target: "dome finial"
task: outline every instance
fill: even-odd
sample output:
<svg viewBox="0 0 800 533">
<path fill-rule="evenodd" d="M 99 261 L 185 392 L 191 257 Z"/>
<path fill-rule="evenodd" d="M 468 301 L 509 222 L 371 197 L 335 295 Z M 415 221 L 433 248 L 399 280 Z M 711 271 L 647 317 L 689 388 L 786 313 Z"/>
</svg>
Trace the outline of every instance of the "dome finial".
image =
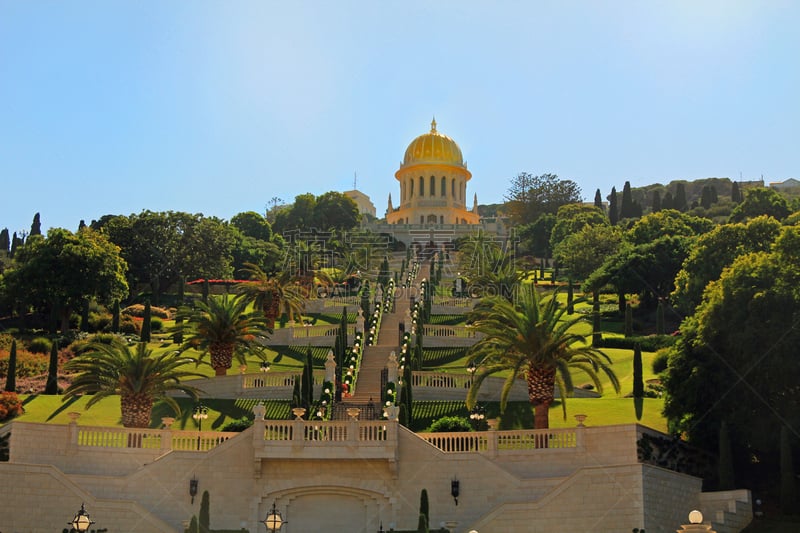
<svg viewBox="0 0 800 533">
<path fill-rule="evenodd" d="M 431 133 L 437 133 L 435 115 L 431 123 Z"/>
</svg>

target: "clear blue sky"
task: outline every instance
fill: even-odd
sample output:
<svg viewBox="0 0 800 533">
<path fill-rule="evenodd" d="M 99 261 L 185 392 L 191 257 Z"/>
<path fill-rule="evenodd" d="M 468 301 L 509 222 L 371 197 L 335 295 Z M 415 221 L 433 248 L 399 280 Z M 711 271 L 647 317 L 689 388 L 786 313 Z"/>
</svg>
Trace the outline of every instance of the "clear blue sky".
<svg viewBox="0 0 800 533">
<path fill-rule="evenodd" d="M 499 203 L 517 172 L 552 173 L 576 181 L 589 201 L 599 187 L 605 196 L 613 187 L 717 176 L 774 181 L 800 176 L 800 2 L 787 1 L 425 1 L 82 1 L 0 0 L 0 226 L 28 231 L 34 212 L 41 212 L 43 226 L 76 229 L 80 219 L 151 210 L 182 210 L 227 218 L 247 209 L 263 212 L 273 196 L 290 203 L 297 194 L 352 189 L 354 172 L 382 215 L 390 191 L 396 200 L 399 190 L 393 176 L 411 139 L 427 131 L 434 114 L 440 131 L 457 140 L 473 174 L 467 194 L 478 193 L 479 203 Z"/>
</svg>

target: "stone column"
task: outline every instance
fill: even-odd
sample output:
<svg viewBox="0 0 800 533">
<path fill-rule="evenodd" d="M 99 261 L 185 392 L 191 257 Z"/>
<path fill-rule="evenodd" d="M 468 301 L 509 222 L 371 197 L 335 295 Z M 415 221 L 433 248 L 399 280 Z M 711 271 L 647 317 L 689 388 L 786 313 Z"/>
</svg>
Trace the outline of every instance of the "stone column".
<svg viewBox="0 0 800 533">
<path fill-rule="evenodd" d="M 365 330 L 364 331 L 365 320 L 363 316 L 363 311 L 359 306 L 358 311 L 358 316 L 356 320 L 356 324 L 355 329 L 356 333 L 361 332 L 362 334 Z"/>
<path fill-rule="evenodd" d="M 398 374 L 398 363 L 396 353 L 395 351 L 391 351 L 387 363 L 387 368 L 388 372 L 387 381 L 397 384 Z"/>
<path fill-rule="evenodd" d="M 332 383 L 335 383 L 336 367 L 335 359 L 333 351 L 329 349 L 327 356 L 325 364 L 325 381 Z"/>
</svg>

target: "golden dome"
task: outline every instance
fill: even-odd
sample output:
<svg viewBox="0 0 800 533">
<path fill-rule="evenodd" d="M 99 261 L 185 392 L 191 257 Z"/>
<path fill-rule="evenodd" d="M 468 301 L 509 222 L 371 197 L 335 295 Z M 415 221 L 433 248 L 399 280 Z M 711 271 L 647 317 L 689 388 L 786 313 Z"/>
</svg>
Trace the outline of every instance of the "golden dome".
<svg viewBox="0 0 800 533">
<path fill-rule="evenodd" d="M 431 131 L 416 138 L 411 142 L 406 150 L 402 166 L 405 167 L 422 163 L 434 163 L 454 165 L 465 168 L 461 150 L 454 140 L 449 137 L 438 132 L 436 128 L 436 122 L 434 118 L 431 124 Z"/>
</svg>

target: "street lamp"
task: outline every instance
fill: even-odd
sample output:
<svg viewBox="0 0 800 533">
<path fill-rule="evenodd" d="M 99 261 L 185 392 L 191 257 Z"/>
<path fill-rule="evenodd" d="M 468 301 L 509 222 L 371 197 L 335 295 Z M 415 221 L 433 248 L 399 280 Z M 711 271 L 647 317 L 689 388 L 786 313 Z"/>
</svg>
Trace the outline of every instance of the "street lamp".
<svg viewBox="0 0 800 533">
<path fill-rule="evenodd" d="M 470 375 L 474 375 L 477 369 L 477 366 L 474 360 L 470 360 L 467 367 L 467 371 L 468 371 Z"/>
<path fill-rule="evenodd" d="M 282 525 L 289 522 L 284 520 L 283 519 L 280 513 L 276 508 L 276 502 L 273 502 L 272 508 L 268 513 L 266 517 L 262 522 L 270 533 L 274 533 L 278 531 L 282 528 Z"/>
<path fill-rule="evenodd" d="M 263 361 L 260 365 L 260 371 L 263 373 L 269 372 L 270 370 L 270 363 L 267 361 Z"/>
<path fill-rule="evenodd" d="M 485 409 L 477 404 L 471 411 L 469 416 L 471 420 L 477 422 L 481 421 L 485 419 Z"/>
<path fill-rule="evenodd" d="M 88 531 L 91 525 L 95 523 L 95 522 L 91 520 L 88 514 L 85 509 L 84 503 L 82 503 L 80 509 L 72 520 L 72 521 L 68 523 L 72 528 L 73 531 L 81 533 Z"/>
<path fill-rule="evenodd" d="M 202 421 L 208 418 L 208 408 L 200 404 L 195 407 L 192 415 L 193 419 L 198 423 L 198 434 L 197 449 L 200 450 L 202 426 Z"/>
</svg>

